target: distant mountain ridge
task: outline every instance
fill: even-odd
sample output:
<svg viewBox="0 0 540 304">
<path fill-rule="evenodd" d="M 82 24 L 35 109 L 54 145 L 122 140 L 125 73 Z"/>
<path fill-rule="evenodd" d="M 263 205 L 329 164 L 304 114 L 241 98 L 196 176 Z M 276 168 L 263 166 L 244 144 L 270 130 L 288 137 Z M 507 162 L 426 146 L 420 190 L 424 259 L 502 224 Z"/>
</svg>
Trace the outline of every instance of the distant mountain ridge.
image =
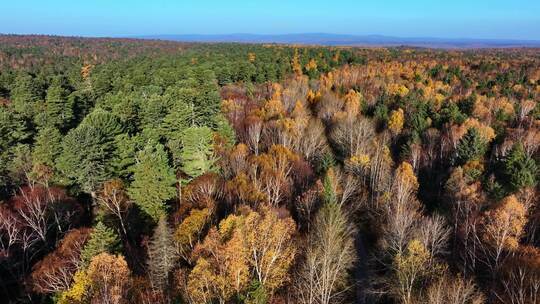
<svg viewBox="0 0 540 304">
<path fill-rule="evenodd" d="M 498 48 L 521 47 L 540 47 L 540 40 L 493 39 L 451 38 L 409 37 L 398 37 L 378 35 L 351 35 L 320 33 L 311 33 L 268 35 L 238 33 L 236 34 L 212 35 L 200 35 L 196 34 L 188 35 L 160 35 L 138 36 L 134 38 L 151 39 L 156 39 L 189 42 L 227 42 L 250 43 L 268 43 L 291 44 L 300 44 L 334 46 L 405 46 L 422 47 L 445 48 Z"/>
</svg>

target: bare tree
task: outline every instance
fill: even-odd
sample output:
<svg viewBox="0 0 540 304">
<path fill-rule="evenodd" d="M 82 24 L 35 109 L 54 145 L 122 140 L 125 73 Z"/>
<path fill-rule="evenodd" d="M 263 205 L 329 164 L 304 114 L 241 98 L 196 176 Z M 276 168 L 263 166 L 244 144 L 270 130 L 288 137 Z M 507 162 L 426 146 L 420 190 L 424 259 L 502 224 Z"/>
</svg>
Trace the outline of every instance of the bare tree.
<svg viewBox="0 0 540 304">
<path fill-rule="evenodd" d="M 171 230 L 168 225 L 165 217 L 161 217 L 155 230 L 151 240 L 148 246 L 148 252 L 149 260 L 148 258 L 149 276 L 150 276 L 153 288 L 162 292 L 167 285 L 170 272 L 174 266 L 178 256 L 176 247 L 175 246 Z"/>
<path fill-rule="evenodd" d="M 251 150 L 255 155 L 259 155 L 259 147 L 261 139 L 262 131 L 262 121 L 258 120 L 257 121 L 253 123 L 248 127 L 247 134 L 247 141 L 249 146 Z"/>
<path fill-rule="evenodd" d="M 317 303 L 324 304 L 341 302 L 343 294 L 349 289 L 348 272 L 356 262 L 356 257 L 353 237 L 355 230 L 344 214 L 339 205 L 331 203 L 326 205 L 318 212 L 313 229 L 309 237 L 305 259 L 301 267 L 297 277 L 296 288 L 300 303 Z"/>
<path fill-rule="evenodd" d="M 20 240 L 20 229 L 19 222 L 17 218 L 13 212 L 5 206 L 0 205 L 0 245 L 2 250 L 9 251 L 10 247 L 12 246 Z"/>
<path fill-rule="evenodd" d="M 427 291 L 425 303 L 430 304 L 481 304 L 485 302 L 485 298 L 481 292 L 480 293 L 474 283 L 470 280 L 466 280 L 460 277 L 455 277 L 444 276 L 439 280 L 432 284 Z"/>
<path fill-rule="evenodd" d="M 299 145 L 298 149 L 302 154 L 306 160 L 312 161 L 316 159 L 322 155 L 328 150 L 328 146 L 325 134 L 324 126 L 319 119 L 310 119 L 304 133 L 299 139 Z"/>
<path fill-rule="evenodd" d="M 17 210 L 25 226 L 29 227 L 41 240 L 41 241 L 45 242 L 47 238 L 47 234 L 49 226 L 47 214 L 47 203 L 44 198 L 40 195 L 33 195 L 35 188 L 31 187 L 29 191 L 20 190 L 20 196 L 22 200 L 23 205 Z"/>
<path fill-rule="evenodd" d="M 129 208 L 131 203 L 124 188 L 123 182 L 119 179 L 115 179 L 105 183 L 101 192 L 97 197 L 97 201 L 98 205 L 106 211 L 113 215 L 117 218 L 119 222 L 124 235 L 128 234 L 127 233 L 124 222 L 124 219 Z"/>
<path fill-rule="evenodd" d="M 531 246 L 522 246 L 517 253 L 508 260 L 502 268 L 501 275 L 502 292 L 498 292 L 497 296 L 503 303 L 520 304 L 538 303 L 540 300 L 540 250 Z"/>
<path fill-rule="evenodd" d="M 432 257 L 436 257 L 445 253 L 447 248 L 449 236 L 450 236 L 450 229 L 446 226 L 445 221 L 443 217 L 439 215 L 436 215 L 432 217 L 428 216 L 424 217 L 419 227 L 420 233 L 420 240 L 428 250 Z"/>
<path fill-rule="evenodd" d="M 339 121 L 332 129 L 330 136 L 331 141 L 333 142 L 344 157 L 349 157 L 361 153 L 367 153 L 370 148 L 370 142 L 375 135 L 375 129 L 372 121 L 367 118 L 363 118 L 358 120 L 347 120 Z"/>
</svg>

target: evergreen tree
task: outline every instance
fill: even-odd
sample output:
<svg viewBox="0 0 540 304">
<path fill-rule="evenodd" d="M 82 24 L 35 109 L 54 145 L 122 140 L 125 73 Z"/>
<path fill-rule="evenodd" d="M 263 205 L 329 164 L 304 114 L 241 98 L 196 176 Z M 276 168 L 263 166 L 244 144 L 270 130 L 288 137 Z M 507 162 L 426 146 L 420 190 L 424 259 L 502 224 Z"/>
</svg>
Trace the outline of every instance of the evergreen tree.
<svg viewBox="0 0 540 304">
<path fill-rule="evenodd" d="M 12 182 L 15 186 L 19 186 L 23 184 L 27 183 L 28 174 L 31 172 L 32 166 L 32 156 L 30 150 L 30 146 L 26 144 L 17 144 L 9 149 L 10 156 L 9 157 L 9 161 L 7 165 L 8 174 Z"/>
<path fill-rule="evenodd" d="M 457 147 L 457 152 L 456 159 L 458 164 L 463 164 L 471 160 L 477 160 L 482 158 L 485 153 L 487 148 L 487 144 L 481 136 L 476 128 L 470 128 L 464 136 L 460 140 Z"/>
<path fill-rule="evenodd" d="M 136 159 L 137 151 L 141 150 L 144 145 L 142 137 L 138 135 L 132 136 L 127 135 L 129 134 L 121 134 L 115 138 L 115 144 L 117 148 L 117 152 L 112 160 L 112 165 L 114 168 L 114 172 L 120 177 L 124 179 L 129 180 L 133 172 L 133 167 L 136 163 Z"/>
<path fill-rule="evenodd" d="M 87 266 L 90 262 L 92 258 L 103 252 L 115 253 L 121 250 L 121 245 L 118 237 L 116 233 L 111 229 L 106 226 L 100 221 L 96 224 L 91 233 L 89 239 L 85 245 L 81 252 L 81 259 L 83 266 Z"/>
<path fill-rule="evenodd" d="M 140 208 L 150 216 L 153 220 L 158 221 L 160 217 L 166 214 L 166 209 L 165 202 L 175 197 L 176 193 L 176 178 L 173 170 L 169 167 L 167 155 L 162 144 L 153 145 L 149 144 L 141 151 L 137 154 L 137 162 L 134 167 L 133 182 L 128 191 L 130 196 Z"/>
<path fill-rule="evenodd" d="M 236 136 L 234 128 L 231 125 L 227 119 L 227 118 L 220 114 L 221 115 L 217 115 L 215 120 L 216 122 L 216 133 L 223 139 L 224 139 L 226 144 L 230 145 L 234 145 L 236 142 Z"/>
<path fill-rule="evenodd" d="M 65 86 L 66 86 L 65 81 L 62 77 L 55 77 L 47 91 L 45 106 L 45 112 L 48 125 L 57 127 L 63 129 L 67 127 L 72 120 L 74 115 L 73 112 L 73 105 L 69 103 L 73 100 L 68 97 L 69 93 Z"/>
<path fill-rule="evenodd" d="M 7 108 L 0 106 L 0 188 L 0 192 L 3 192 L 5 186 L 9 185 L 8 170 L 8 166 L 13 156 L 11 152 L 17 143 L 24 142 L 30 137 L 30 133 L 25 122 Z"/>
<path fill-rule="evenodd" d="M 522 143 L 515 144 L 510 152 L 504 160 L 504 173 L 507 180 L 507 184 L 510 191 L 516 191 L 522 188 L 527 187 L 535 186 L 537 182 L 538 167 L 535 161 L 525 153 Z"/>
<path fill-rule="evenodd" d="M 65 184 L 77 184 L 85 191 L 93 195 L 95 191 L 103 181 L 108 180 L 113 175 L 114 167 L 110 163 L 114 159 L 115 149 L 116 149 L 114 140 L 116 136 L 122 132 L 122 127 L 115 117 L 101 109 L 97 109 L 88 115 L 78 127 L 70 131 L 63 140 L 63 150 L 57 162 L 57 168 L 66 178 Z"/>
<path fill-rule="evenodd" d="M 161 128 L 161 133 L 165 136 L 167 146 L 171 152 L 174 159 L 178 160 L 180 157 L 182 143 L 183 131 L 194 123 L 193 107 L 181 100 L 175 102 L 169 114 L 164 119 Z"/>
<path fill-rule="evenodd" d="M 180 156 L 181 170 L 192 179 L 202 175 L 207 172 L 214 170 L 215 161 L 213 153 L 213 133 L 211 129 L 207 127 L 190 127 L 184 131 L 182 141 L 182 150 Z"/>
<path fill-rule="evenodd" d="M 41 99 L 39 89 L 32 76 L 26 73 L 21 73 L 16 77 L 13 88 L 11 92 L 12 104 L 14 111 L 21 117 L 27 119 L 31 119 L 35 112 L 36 107 L 36 103 Z"/>
<path fill-rule="evenodd" d="M 46 128 L 40 129 L 35 139 L 34 148 L 32 155 L 34 164 L 43 164 L 53 168 L 55 163 L 56 158 L 59 156 L 62 151 L 62 136 L 58 129 L 54 127 L 44 127 Z"/>
</svg>

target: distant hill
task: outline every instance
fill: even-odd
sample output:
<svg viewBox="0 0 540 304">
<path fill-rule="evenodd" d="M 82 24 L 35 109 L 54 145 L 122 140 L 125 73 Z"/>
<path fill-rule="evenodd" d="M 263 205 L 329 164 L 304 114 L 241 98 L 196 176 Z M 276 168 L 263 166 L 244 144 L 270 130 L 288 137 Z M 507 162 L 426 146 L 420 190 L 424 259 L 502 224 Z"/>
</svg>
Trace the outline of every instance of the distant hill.
<svg viewBox="0 0 540 304">
<path fill-rule="evenodd" d="M 416 37 L 409 38 L 375 35 L 367 35 L 363 36 L 320 33 L 289 34 L 277 35 L 269 35 L 247 34 L 240 33 L 238 34 L 216 35 L 162 35 L 140 36 L 135 38 L 169 40 L 173 41 L 194 42 L 228 42 L 251 43 L 271 43 L 294 44 L 310 44 L 332 46 L 400 46 L 404 45 L 418 47 L 447 48 L 499 48 L 522 47 L 540 47 L 540 40 L 521 40 L 499 39 L 472 39 L 466 38 L 462 39 L 444 38 Z"/>
</svg>

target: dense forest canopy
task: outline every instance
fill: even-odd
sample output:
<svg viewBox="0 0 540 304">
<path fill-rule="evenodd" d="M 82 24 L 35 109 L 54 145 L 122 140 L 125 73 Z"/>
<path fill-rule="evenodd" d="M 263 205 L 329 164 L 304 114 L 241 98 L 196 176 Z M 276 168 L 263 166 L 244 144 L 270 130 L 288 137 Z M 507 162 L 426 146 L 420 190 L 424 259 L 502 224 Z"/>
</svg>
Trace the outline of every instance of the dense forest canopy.
<svg viewBox="0 0 540 304">
<path fill-rule="evenodd" d="M 436 50 L 413 48 L 366 48 L 239 44 L 191 44 L 152 40 L 67 38 L 50 36 L 0 36 L 0 303 L 433 303 L 540 303 L 540 207 L 538 188 L 540 157 L 540 49 Z"/>
</svg>

